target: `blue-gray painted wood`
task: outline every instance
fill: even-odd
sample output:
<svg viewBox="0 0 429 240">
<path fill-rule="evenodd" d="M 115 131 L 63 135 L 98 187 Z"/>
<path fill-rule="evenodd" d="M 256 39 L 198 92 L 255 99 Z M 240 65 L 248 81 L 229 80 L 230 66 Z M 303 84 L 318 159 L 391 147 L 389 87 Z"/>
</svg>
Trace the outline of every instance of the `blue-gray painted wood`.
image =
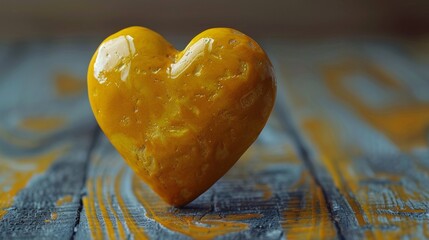
<svg viewBox="0 0 429 240">
<path fill-rule="evenodd" d="M 1 208 L 6 207 L 6 213 L 0 220 L 0 238 L 5 239 L 41 238 L 48 239 L 68 239 L 72 237 L 79 218 L 81 207 L 81 191 L 85 180 L 86 168 L 92 143 L 96 138 L 97 127 L 86 99 L 86 91 L 84 87 L 70 95 L 61 95 L 56 86 L 56 74 L 67 73 L 72 75 L 85 86 L 85 80 L 86 70 L 93 44 L 65 42 L 52 44 L 38 42 L 30 44 L 22 43 L 11 44 L 0 56 L 1 68 L 8 68 L 0 73 L 0 164 L 9 166 L 13 172 L 11 181 L 17 181 L 19 174 L 29 174 L 29 180 L 23 188 L 15 195 L 11 196 L 11 206 L 5 206 L 0 203 Z M 57 151 L 61 152 L 43 172 L 31 172 L 44 160 L 37 157 Z M 41 126 L 47 130 L 23 126 L 26 120 L 39 122 L 46 118 L 58 119 L 58 126 Z M 7 191 L 15 186 L 8 184 L 7 174 L 0 177 L 0 186 L 5 186 L 0 191 Z M 66 201 L 60 205 L 57 204 L 59 200 L 66 197 Z"/>
<path fill-rule="evenodd" d="M 410 238 L 427 238 L 426 224 L 429 198 L 427 184 L 429 173 L 428 169 L 423 167 L 426 161 L 424 157 L 429 148 L 428 139 L 424 140 L 425 130 L 414 135 L 395 135 L 368 120 L 366 114 L 373 114 L 372 118 L 385 118 L 386 123 L 392 120 L 388 114 L 406 108 L 410 110 L 418 106 L 429 106 L 429 86 L 429 82 L 424 79 L 415 66 L 397 46 L 388 42 L 378 43 L 358 42 L 324 43 L 285 45 L 279 44 L 271 48 L 278 77 L 282 78 L 281 91 L 285 92 L 284 105 L 280 110 L 284 112 L 285 123 L 289 126 L 301 149 L 302 155 L 323 190 L 328 202 L 330 210 L 341 237 L 348 239 L 383 236 Z M 336 68 L 340 71 L 351 72 L 342 77 L 341 82 L 348 91 L 345 96 L 355 95 L 367 110 L 361 110 L 359 106 L 355 106 L 327 84 L 331 76 L 326 75 L 326 69 Z M 415 119 L 415 124 L 424 124 L 429 130 L 429 119 L 423 120 L 422 112 L 410 112 L 409 118 Z M 312 132 L 304 127 L 310 121 L 321 125 L 324 133 Z M 334 142 L 336 153 L 325 147 L 330 143 L 320 144 L 313 134 L 319 134 L 319 138 L 326 142 Z M 397 128 L 411 129 L 409 123 L 404 122 L 402 126 L 396 122 Z M 342 181 L 341 186 L 334 182 L 334 176 Z M 415 144 L 422 137 L 423 145 Z M 383 82 L 395 81 L 393 86 Z M 417 158 L 413 155 L 417 152 L 422 155 Z M 383 73 L 370 73 L 365 71 L 378 71 Z M 370 66 L 379 70 L 367 70 Z M 373 76 L 369 74 L 382 74 L 382 76 Z M 379 81 L 375 78 L 385 78 Z"/>
</svg>

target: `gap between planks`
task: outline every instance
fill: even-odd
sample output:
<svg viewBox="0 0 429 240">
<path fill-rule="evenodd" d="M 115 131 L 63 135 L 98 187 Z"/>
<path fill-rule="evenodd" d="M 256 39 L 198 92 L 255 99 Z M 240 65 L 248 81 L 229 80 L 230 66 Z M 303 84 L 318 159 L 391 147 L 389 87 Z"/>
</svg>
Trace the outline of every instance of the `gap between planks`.
<svg viewBox="0 0 429 240">
<path fill-rule="evenodd" d="M 340 201 L 344 203 L 340 205 L 345 205 L 344 198 L 341 193 L 337 191 L 334 198 L 332 196 L 332 190 L 336 190 L 334 189 L 328 190 L 326 184 L 330 184 L 335 188 L 333 181 L 329 176 L 326 169 L 321 165 L 317 166 L 311 158 L 303 139 L 298 130 L 296 125 L 290 115 L 290 111 L 288 111 L 288 107 L 284 91 L 277 91 L 277 102 L 274 109 L 278 114 L 279 118 L 283 121 L 286 131 L 294 143 L 300 158 L 318 187 L 322 189 L 323 196 L 327 204 L 327 208 L 331 216 L 339 238 L 340 239 L 346 239 L 342 232 L 341 225 L 341 218 L 338 217 L 337 211 L 334 211 L 332 203 Z M 351 208 L 344 208 L 348 216 L 353 216 L 355 219 L 354 213 Z M 281 80 L 277 80 L 278 89 L 285 89 Z M 281 79 L 281 74 L 276 71 L 276 77 Z M 321 171 L 324 176 L 320 176 L 316 171 Z M 358 238 L 362 238 L 364 236 L 355 236 Z M 353 227 L 357 227 L 357 224 L 353 224 Z"/>
<path fill-rule="evenodd" d="M 88 149 L 85 162 L 83 179 L 81 188 L 80 192 L 80 196 L 77 216 L 73 229 L 73 233 L 70 238 L 70 240 L 75 239 L 78 229 L 83 209 L 83 198 L 86 194 L 85 189 L 88 174 L 88 170 L 90 163 L 91 155 L 96 146 L 99 141 L 101 133 L 101 129 L 97 126 L 93 131 L 92 137 L 89 148 Z"/>
</svg>

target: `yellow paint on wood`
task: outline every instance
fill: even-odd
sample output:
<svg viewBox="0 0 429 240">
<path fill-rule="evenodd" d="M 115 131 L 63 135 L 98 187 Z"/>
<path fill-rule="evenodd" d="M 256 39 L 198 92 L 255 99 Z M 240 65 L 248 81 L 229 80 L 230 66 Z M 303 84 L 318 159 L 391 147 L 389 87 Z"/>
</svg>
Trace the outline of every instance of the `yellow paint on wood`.
<svg viewBox="0 0 429 240">
<path fill-rule="evenodd" d="M 85 81 L 70 74 L 66 73 L 60 73 L 55 76 L 55 85 L 57 93 L 61 96 L 67 96 L 76 95 L 82 93 L 86 87 L 86 81 Z"/>
<path fill-rule="evenodd" d="M 45 132 L 52 131 L 58 129 L 62 127 L 66 124 L 66 119 L 62 117 L 55 117 L 40 116 L 36 117 L 31 117 L 25 118 L 20 121 L 19 126 L 22 130 L 23 129 L 34 132 Z"/>
<path fill-rule="evenodd" d="M 42 154 L 37 156 L 28 157 L 20 159 L 13 159 L 6 156 L 0 156 L 0 176 L 2 176 L 0 183 L 0 220 L 7 212 L 7 208 L 13 205 L 14 198 L 22 189 L 26 187 L 29 181 L 36 175 L 45 172 L 50 165 L 65 151 L 66 147 L 61 147 Z"/>
<path fill-rule="evenodd" d="M 359 183 L 358 179 L 354 179 L 354 172 L 350 172 L 349 168 L 351 164 L 350 155 L 349 155 L 343 151 L 341 144 L 335 134 L 335 127 L 330 125 L 320 119 L 308 119 L 303 122 L 302 126 L 307 134 L 315 145 L 319 153 L 319 157 L 324 164 L 333 179 L 335 184 L 340 190 L 352 209 L 360 226 L 364 226 L 368 224 L 366 215 L 366 211 L 362 212 L 361 209 L 361 204 L 349 194 L 357 191 L 359 188 Z"/>
<path fill-rule="evenodd" d="M 119 182 L 123 176 L 124 167 L 115 178 L 114 184 L 114 193 L 110 192 L 109 187 L 112 183 L 109 176 L 99 176 L 95 178 L 89 178 L 86 185 L 87 191 L 87 196 L 83 198 L 84 207 L 92 239 L 102 239 L 100 238 L 109 239 L 125 239 L 126 237 L 125 231 L 122 225 L 123 224 L 112 204 L 110 197 L 113 195 L 117 195 L 119 205 L 124 215 L 124 219 L 132 234 L 138 239 L 147 239 L 143 230 L 137 226 L 128 211 L 119 191 Z M 95 157 L 92 163 L 93 166 L 98 167 L 102 160 L 100 157 Z M 118 234 L 115 233 L 117 229 Z"/>
<path fill-rule="evenodd" d="M 111 210 L 112 214 L 113 213 L 117 228 L 119 237 L 119 239 L 126 239 L 126 236 L 122 221 L 119 218 L 118 214 L 114 208 L 111 199 L 109 196 L 114 193 L 111 193 L 109 190 L 107 194 L 108 197 L 107 198 L 106 196 L 108 206 Z M 106 185 L 106 186 L 110 186 L 111 182 L 109 181 Z"/>
<path fill-rule="evenodd" d="M 96 198 L 94 192 L 94 184 L 92 179 L 88 179 L 86 184 L 87 192 L 87 196 L 83 197 L 83 202 L 86 216 L 92 239 L 101 239 L 103 238 L 103 234 L 101 230 L 101 226 L 100 221 L 98 218 L 97 213 L 98 211 L 96 207 Z"/>
<path fill-rule="evenodd" d="M 56 205 L 58 207 L 59 207 L 67 203 L 68 203 L 72 202 L 73 198 L 71 195 L 66 195 L 62 197 L 57 200 Z"/>
<path fill-rule="evenodd" d="M 113 224 L 109 215 L 109 210 L 108 210 L 104 201 L 103 189 L 102 178 L 97 176 L 96 180 L 96 184 L 95 189 L 98 206 L 100 210 L 102 218 L 103 218 L 105 225 L 108 240 L 109 239 L 116 239 L 115 235 L 115 231 L 113 225 Z M 104 177 L 105 182 L 108 186 L 110 181 L 109 177 Z M 109 195 L 107 195 L 108 199 Z"/>
<path fill-rule="evenodd" d="M 0 125 L 0 136 L 1 140 L 7 143 L 18 147 L 22 147 L 23 149 L 30 148 L 34 148 L 40 146 L 41 146 L 41 142 L 35 141 L 33 139 L 29 139 L 21 137 L 16 136 L 16 134 L 12 131 L 5 129 L 3 129 Z"/>
<path fill-rule="evenodd" d="M 145 233 L 143 228 L 139 227 L 130 213 L 127 205 L 126 205 L 124 200 L 120 191 L 120 182 L 123 178 L 126 169 L 124 165 L 116 177 L 114 183 L 114 189 L 116 197 L 117 197 L 118 203 L 123 213 L 126 224 L 133 235 L 135 239 L 148 239 L 148 238 Z"/>
<path fill-rule="evenodd" d="M 346 103 L 354 109 L 362 118 L 382 132 L 393 141 L 404 151 L 412 150 L 413 148 L 424 147 L 428 145 L 429 117 L 429 103 L 420 102 L 412 96 L 410 92 L 388 73 L 374 64 L 355 62 L 348 62 L 329 67 L 324 70 L 325 82 L 334 95 L 338 97 L 341 101 Z M 387 106 L 380 109 L 365 105 L 363 101 L 351 91 L 345 87 L 344 81 L 346 77 L 359 72 L 367 74 L 387 89 L 399 93 L 404 102 L 400 105 Z"/>
<path fill-rule="evenodd" d="M 50 219 L 47 219 L 44 221 L 48 223 L 49 222 L 55 221 L 58 217 L 58 213 L 56 212 L 52 212 L 50 216 Z"/>
<path fill-rule="evenodd" d="M 224 235 L 229 233 L 242 231 L 248 229 L 248 224 L 240 222 L 238 220 L 247 219 L 253 217 L 260 217 L 259 215 L 239 214 L 229 215 L 222 217 L 216 214 L 208 214 L 198 220 L 198 216 L 178 215 L 175 214 L 171 211 L 172 207 L 165 203 L 149 189 L 141 183 L 141 181 L 135 175 L 133 178 L 133 190 L 137 198 L 144 206 L 147 212 L 147 216 L 153 219 L 165 227 L 176 232 L 180 232 L 181 233 L 197 239 L 212 239 L 218 236 Z"/>
<path fill-rule="evenodd" d="M 422 202 L 426 201 L 425 196 L 415 192 L 408 191 L 406 186 L 399 184 L 385 187 L 385 193 L 380 193 L 379 198 L 386 194 L 393 194 L 392 204 L 372 204 L 371 196 L 368 196 L 369 189 L 365 186 L 360 185 L 361 180 L 365 180 L 366 176 L 354 169 L 353 156 L 347 153 L 339 142 L 339 138 L 335 133 L 335 127 L 320 119 L 309 119 L 303 122 L 303 126 L 306 133 L 315 145 L 320 155 L 320 158 L 327 168 L 334 180 L 337 187 L 346 199 L 354 212 L 360 227 L 362 227 L 367 238 L 377 239 L 382 238 L 391 239 L 395 239 L 405 235 L 411 235 L 416 231 L 423 226 L 419 221 L 406 216 L 413 212 L 427 211 L 422 209 L 410 209 L 395 203 L 396 201 L 400 201 L 404 202 L 412 200 L 418 202 Z M 398 182 L 401 176 L 385 174 L 376 177 L 392 182 Z M 396 229 L 387 230 L 382 227 L 387 225 L 398 228 Z M 365 227 L 372 224 L 372 228 Z"/>
<path fill-rule="evenodd" d="M 307 171 L 304 171 L 295 187 L 296 191 L 303 190 L 303 188 L 309 188 L 307 193 L 304 197 L 304 199 L 300 199 L 292 196 L 287 203 L 287 207 L 282 214 L 283 219 L 281 223 L 284 230 L 286 239 L 335 239 L 337 235 L 336 230 L 328 210 L 327 205 L 320 187 L 316 185 L 316 184 Z"/>
</svg>

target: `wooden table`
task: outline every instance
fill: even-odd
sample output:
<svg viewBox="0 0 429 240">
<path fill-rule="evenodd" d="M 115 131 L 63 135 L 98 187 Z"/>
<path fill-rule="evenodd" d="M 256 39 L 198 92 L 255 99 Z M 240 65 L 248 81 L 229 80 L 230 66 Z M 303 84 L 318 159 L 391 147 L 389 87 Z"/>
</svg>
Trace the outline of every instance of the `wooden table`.
<svg viewBox="0 0 429 240">
<path fill-rule="evenodd" d="M 92 239 L 186 239 L 190 238 L 253 239 L 363 239 L 429 238 L 429 41 L 376 40 L 372 41 L 331 41 L 298 43 L 275 40 L 260 40 L 274 62 L 278 84 L 278 96 L 275 109 L 267 125 L 258 139 L 230 171 L 205 193 L 186 207 L 179 209 L 166 205 L 131 171 L 98 128 L 93 118 L 87 99 L 85 78 L 87 65 L 98 41 L 76 40 L 63 40 L 26 43 L 0 43 L 0 238 Z"/>
</svg>

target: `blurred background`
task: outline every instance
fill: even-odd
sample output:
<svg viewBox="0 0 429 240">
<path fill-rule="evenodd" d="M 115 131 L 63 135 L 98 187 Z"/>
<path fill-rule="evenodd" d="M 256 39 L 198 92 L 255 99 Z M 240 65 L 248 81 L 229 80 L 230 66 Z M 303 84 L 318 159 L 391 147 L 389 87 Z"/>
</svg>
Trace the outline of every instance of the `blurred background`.
<svg viewBox="0 0 429 240">
<path fill-rule="evenodd" d="M 16 39 L 58 37 L 91 36 L 104 36 L 131 25 L 142 25 L 153 29 L 164 35 L 176 34 L 193 36 L 206 28 L 224 26 L 236 28 L 254 37 L 276 37 L 301 38 L 324 37 L 353 36 L 421 36 L 429 33 L 429 1 L 425 0 L 404 1 L 400 0 L 363 0 L 359 1 L 341 0 L 331 0 L 319 1 L 315 0 L 297 1 L 286 0 L 282 1 L 217 0 L 213 1 L 175 1 L 171 0 L 165 1 L 132 0 L 124 1 L 103 1 L 99 0 L 89 1 L 80 0 L 70 1 L 43 0 L 38 1 L 24 1 L 2 0 L 0 4 L 0 19 L 1 39 Z"/>
</svg>

